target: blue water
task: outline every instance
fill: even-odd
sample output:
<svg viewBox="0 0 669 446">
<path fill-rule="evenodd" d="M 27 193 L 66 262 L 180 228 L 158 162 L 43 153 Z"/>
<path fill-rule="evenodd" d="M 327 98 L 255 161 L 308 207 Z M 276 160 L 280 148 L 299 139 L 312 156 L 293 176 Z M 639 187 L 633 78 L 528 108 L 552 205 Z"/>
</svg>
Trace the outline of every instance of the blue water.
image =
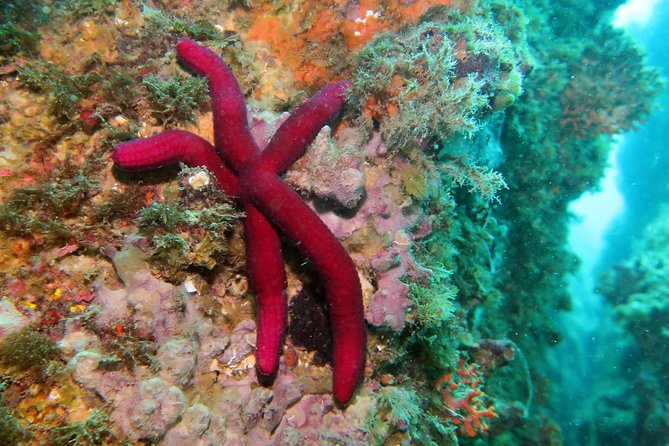
<svg viewBox="0 0 669 446">
<path fill-rule="evenodd" d="M 667 445 L 667 399 L 662 382 L 666 382 L 667 360 L 653 358 L 655 352 L 638 348 L 638 341 L 630 333 L 630 326 L 639 325 L 644 330 L 657 330 L 657 337 L 665 339 L 658 344 L 666 346 L 666 309 L 660 296 L 655 310 L 649 310 L 665 324 L 621 318 L 620 311 L 623 307 L 619 301 L 614 304 L 597 290 L 603 273 L 615 271 L 621 264 L 633 272 L 635 263 L 647 257 L 658 258 L 643 243 L 644 233 L 650 225 L 658 226 L 658 215 L 669 200 L 669 189 L 666 179 L 669 168 L 669 154 L 666 149 L 669 138 L 669 95 L 665 92 L 658 100 L 658 109 L 638 131 L 619 136 L 609 161 L 610 166 L 598 191 L 586 194 L 570 206 L 575 218 L 570 231 L 570 245 L 581 261 L 579 271 L 570 281 L 573 311 L 561 317 L 564 340 L 551 354 L 555 382 L 559 389 L 553 397 L 567 445 Z M 644 13 L 631 18 L 617 17 L 615 23 L 628 31 L 647 52 L 649 64 L 660 68 L 665 79 L 669 73 L 669 28 L 665 25 L 669 19 L 669 2 L 654 1 Z M 647 294 L 652 292 L 640 286 L 635 292 Z M 626 290 L 616 289 L 619 296 L 629 295 Z"/>
</svg>

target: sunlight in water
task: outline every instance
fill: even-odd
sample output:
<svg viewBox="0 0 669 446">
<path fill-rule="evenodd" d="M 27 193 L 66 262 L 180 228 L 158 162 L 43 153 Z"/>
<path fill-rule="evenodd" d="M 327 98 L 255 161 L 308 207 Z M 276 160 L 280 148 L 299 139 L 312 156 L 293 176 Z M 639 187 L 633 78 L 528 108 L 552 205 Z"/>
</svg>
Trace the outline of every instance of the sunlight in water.
<svg viewBox="0 0 669 446">
<path fill-rule="evenodd" d="M 643 26 L 648 22 L 655 7 L 659 4 L 661 0 L 630 0 L 622 5 L 616 10 L 613 21 L 614 26 L 619 27 L 627 27 L 633 24 Z"/>
</svg>

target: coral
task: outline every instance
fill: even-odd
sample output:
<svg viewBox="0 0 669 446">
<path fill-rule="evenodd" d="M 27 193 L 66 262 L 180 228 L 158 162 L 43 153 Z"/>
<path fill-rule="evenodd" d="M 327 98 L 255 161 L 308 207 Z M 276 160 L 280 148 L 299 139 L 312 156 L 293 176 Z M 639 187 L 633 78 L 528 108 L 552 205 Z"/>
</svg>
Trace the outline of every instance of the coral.
<svg viewBox="0 0 669 446">
<path fill-rule="evenodd" d="M 277 131 L 261 155 L 257 156 L 259 149 L 248 128 L 244 98 L 239 86 L 226 64 L 215 54 L 191 41 L 183 40 L 177 47 L 179 57 L 199 74 L 208 78 L 214 113 L 214 135 L 219 154 L 225 162 L 239 177 L 218 177 L 220 185 L 239 190 L 239 197 L 247 217 L 245 221 L 248 269 L 258 300 L 258 370 L 261 375 L 271 376 L 277 370 L 279 352 L 286 325 L 285 275 L 281 261 L 277 235 L 269 222 L 273 223 L 311 258 L 323 278 L 329 303 L 334 341 L 334 393 L 341 403 L 349 402 L 361 376 L 364 360 L 365 332 L 360 285 L 356 270 L 347 253 L 314 212 L 276 176 L 286 170 L 304 151 L 323 125 L 335 117 L 343 105 L 343 93 L 349 83 L 341 82 L 325 87 L 308 102 L 299 108 Z M 122 144 L 116 147 L 113 156 L 116 165 L 126 169 L 145 170 L 169 164 L 188 156 L 188 139 L 196 139 L 202 152 L 207 153 L 207 144 L 181 132 L 168 135 L 172 142 L 170 148 L 156 143 L 155 138 L 165 139 L 165 135 Z"/>
<path fill-rule="evenodd" d="M 480 433 L 486 433 L 489 428 L 486 418 L 497 418 L 494 406 L 485 407 L 483 400 L 485 395 L 482 391 L 483 377 L 474 364 L 467 364 L 462 356 L 456 369 L 448 372 L 439 379 L 436 384 L 437 389 L 442 392 L 443 402 L 446 406 L 452 421 L 458 428 L 458 432 L 469 437 L 473 437 Z"/>
</svg>

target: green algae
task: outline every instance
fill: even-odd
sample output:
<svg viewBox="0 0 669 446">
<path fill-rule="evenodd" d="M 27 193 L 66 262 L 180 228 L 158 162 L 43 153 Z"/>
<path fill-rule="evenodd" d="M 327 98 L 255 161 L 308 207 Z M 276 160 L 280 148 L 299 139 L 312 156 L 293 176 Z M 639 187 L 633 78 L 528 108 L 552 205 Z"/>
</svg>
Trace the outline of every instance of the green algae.
<svg viewBox="0 0 669 446">
<path fill-rule="evenodd" d="M 47 373 L 50 361 L 58 357 L 59 351 L 54 342 L 49 340 L 41 333 L 32 328 L 27 327 L 6 336 L 0 344 L 0 362 L 10 370 L 18 372 L 32 372 Z"/>
<path fill-rule="evenodd" d="M 140 211 L 136 221 L 139 226 L 149 238 L 153 249 L 152 253 L 155 260 L 173 272 L 182 271 L 191 266 L 203 267 L 211 269 L 221 262 L 228 250 L 228 237 L 231 230 L 242 215 L 214 184 L 213 175 L 204 168 L 188 168 L 183 166 L 179 176 L 180 188 L 179 195 L 175 200 L 167 202 L 152 201 L 150 205 Z M 193 180 L 207 183 L 194 186 L 189 183 Z"/>
<path fill-rule="evenodd" d="M 80 75 L 74 75 L 67 73 L 65 69 L 59 66 L 46 63 L 35 63 L 19 68 L 19 81 L 28 88 L 46 95 L 50 112 L 63 122 L 74 121 L 79 111 L 79 102 L 81 98 L 90 95 L 95 84 L 101 80 L 97 72 L 90 72 Z"/>
<path fill-rule="evenodd" d="M 4 203 L 0 205 L 0 225 L 8 234 L 25 235 L 35 232 L 41 233 L 57 239 L 65 237 L 72 237 L 76 231 L 64 221 L 66 217 L 81 215 L 85 203 L 99 190 L 97 181 L 93 175 L 93 170 L 96 163 L 94 158 L 82 166 L 78 166 L 68 160 L 58 169 L 54 172 L 54 176 L 34 186 L 15 189 Z"/>
<path fill-rule="evenodd" d="M 208 102 L 208 94 L 207 79 L 193 76 L 184 76 L 175 72 L 169 79 L 162 79 L 157 75 L 150 75 L 144 78 L 142 82 L 148 88 L 148 98 L 151 103 L 154 116 L 167 125 L 173 125 L 178 122 L 194 122 L 196 118 L 196 112 Z"/>
<path fill-rule="evenodd" d="M 412 387 L 389 386 L 383 388 L 374 396 L 372 410 L 364 428 L 371 434 L 371 445 L 380 445 L 387 444 L 386 439 L 399 431 L 407 432 L 412 444 L 435 446 L 440 445 L 454 445 L 458 442 L 451 436 L 455 430 L 453 426 L 447 427 L 443 420 L 431 413 L 428 409 L 431 402 L 422 394 L 417 393 Z"/>
<path fill-rule="evenodd" d="M 425 17 L 419 25 L 406 27 L 398 34 L 382 33 L 356 55 L 357 68 L 351 93 L 351 100 L 355 106 L 362 108 L 372 99 L 397 110 L 380 121 L 380 132 L 391 149 L 404 150 L 420 141 L 441 141 L 455 134 L 471 135 L 480 128 L 482 119 L 493 109 L 504 109 L 504 106 L 494 107 L 495 98 L 504 96 L 505 106 L 510 105 L 521 92 L 522 77 L 517 59 L 508 40 L 499 26 L 478 16 L 438 10 L 430 16 Z"/>
<path fill-rule="evenodd" d="M 91 412 L 91 413 L 85 421 L 78 423 L 54 428 L 49 431 L 50 440 L 50 444 L 54 446 L 78 445 L 89 446 L 104 444 L 114 437 L 110 427 L 111 421 L 109 417 L 103 410 L 98 409 Z"/>
<path fill-rule="evenodd" d="M 491 436 L 468 441 L 454 437 L 432 384 L 441 371 L 453 366 L 458 350 L 467 350 L 477 339 L 513 336 L 528 353 L 533 371 L 517 371 L 523 367 L 494 371 L 501 390 L 488 393 L 498 407 L 511 407 L 515 395 L 522 395 L 530 374 L 542 382 L 542 351 L 560 337 L 549 318 L 554 311 L 568 308 L 565 276 L 576 267 L 574 259 L 565 249 L 568 202 L 598 182 L 609 150 L 611 130 L 632 128 L 650 112 L 658 87 L 657 76 L 645 68 L 643 59 L 625 37 L 596 26 L 605 3 L 495 2 L 481 2 L 482 8 L 470 15 L 433 10 L 420 24 L 408 27 L 398 33 L 380 36 L 359 54 L 353 99 L 360 108 L 371 94 L 397 105 L 398 117 L 381 121 L 380 129 L 394 153 L 403 154 L 411 164 L 401 179 L 404 190 L 434 220 L 432 235 L 412 247 L 417 261 L 434 273 L 427 283 L 409 283 L 412 307 L 407 314 L 407 327 L 400 333 L 372 330 L 372 337 L 387 346 L 384 352 L 372 354 L 377 362 L 374 378 L 383 372 L 396 373 L 402 385 L 385 387 L 373 396 L 376 406 L 367 427 L 377 443 L 411 441 L 415 444 L 517 444 L 528 439 L 549 438 L 537 426 L 556 428 L 548 418 L 525 413 L 525 419 L 503 420 Z M 97 206 L 94 221 L 104 223 L 135 218 L 151 244 L 156 264 L 182 271 L 189 268 L 221 264 L 234 222 L 233 211 L 184 187 L 179 198 L 145 206 L 146 188 L 110 192 L 107 203 Z M 106 105 L 100 108 L 108 144 L 137 137 L 142 118 L 132 101 L 149 98 L 156 118 L 167 126 L 193 120 L 202 103 L 197 88 L 188 93 L 187 77 L 145 76 L 143 88 L 136 73 L 102 67 L 99 82 L 67 97 L 53 86 L 62 74 L 35 66 L 36 73 L 21 73 L 35 82 L 28 86 L 47 96 L 53 114 L 71 120 L 81 98 L 90 96 L 96 88 L 104 92 Z M 67 211 L 73 217 L 98 190 L 85 176 L 23 190 L 1 208 L 0 221 L 12 233 L 25 235 L 35 231 L 70 237 L 74 233 L 62 221 L 58 208 L 74 201 Z M 162 53 L 165 43 L 149 44 L 186 35 L 244 55 L 235 34 L 224 34 L 208 23 L 163 15 L 157 19 L 145 8 L 148 20 L 160 22 L 160 30 L 148 40 L 154 24 L 141 31 L 134 46 L 149 47 L 139 60 L 150 60 L 151 51 Z M 575 108 L 566 121 L 562 103 L 579 104 L 592 99 L 581 94 L 584 76 L 605 77 L 616 68 L 615 58 L 631 69 L 614 90 L 595 90 L 596 105 L 603 110 L 630 104 L 632 109 L 602 135 L 601 126 L 572 119 L 581 116 Z M 502 137 L 505 158 L 499 172 L 477 157 L 457 157 L 449 152 L 454 134 L 471 135 L 490 124 L 493 113 L 504 117 Z M 154 367 L 150 341 L 137 341 L 122 348 L 102 366 L 113 370 L 121 363 Z M 496 54 L 496 68 L 458 72 L 455 43 L 461 39 L 473 55 Z M 105 1 L 68 2 L 80 6 L 81 15 L 104 14 Z M 395 75 L 407 79 L 399 96 L 388 95 Z M 112 126 L 107 119 L 119 112 L 131 120 L 127 127 Z M 69 442 L 80 425 L 62 427 L 61 436 Z M 327 57 L 328 66 L 341 66 L 347 59 L 335 54 Z M 155 62 L 148 62 L 141 70 L 156 71 Z M 413 154 L 416 150 L 431 157 L 426 162 Z M 394 426 L 392 433 L 383 424 L 387 419 Z M 402 41 L 417 45 L 408 52 Z M 380 123 L 365 119 L 368 129 Z M 605 100 L 611 93 L 620 103 Z M 527 38 L 532 41 L 531 56 L 527 49 Z M 307 49 L 317 55 L 319 44 Z M 204 230 L 213 232 L 213 237 L 202 237 Z"/>
<path fill-rule="evenodd" d="M 7 57 L 14 56 L 20 53 L 34 53 L 37 49 L 39 39 L 39 35 L 32 31 L 27 30 L 13 23 L 9 22 L 0 24 L 0 57 Z"/>
<path fill-rule="evenodd" d="M 8 406 L 8 404 L 4 396 L 4 393 L 6 386 L 4 382 L 0 384 L 0 446 L 14 446 L 20 444 L 21 441 L 25 439 L 26 433 L 18 419 L 15 416 L 13 412 Z"/>
</svg>

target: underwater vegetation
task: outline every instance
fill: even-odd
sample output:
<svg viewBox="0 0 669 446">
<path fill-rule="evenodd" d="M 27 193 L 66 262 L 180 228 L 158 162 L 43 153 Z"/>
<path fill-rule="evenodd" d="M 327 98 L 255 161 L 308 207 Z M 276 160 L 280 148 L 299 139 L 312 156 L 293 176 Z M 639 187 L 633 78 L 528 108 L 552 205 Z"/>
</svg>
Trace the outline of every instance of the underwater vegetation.
<svg viewBox="0 0 669 446">
<path fill-rule="evenodd" d="M 565 246 L 569 202 L 596 185 L 602 174 L 614 134 L 634 128 L 650 114 L 663 82 L 632 41 L 607 23 L 615 2 L 419 0 L 293 1 L 135 1 L 80 0 L 59 2 L 13 1 L 0 6 L 0 334 L 0 438 L 9 444 L 183 444 L 562 445 L 560 426 L 545 405 L 553 389 L 545 369 L 544 352 L 561 339 L 552 315 L 569 308 L 566 280 L 577 264 Z M 629 325 L 639 349 L 660 350 L 659 340 L 642 332 L 664 323 L 661 303 L 634 288 L 661 265 L 656 258 L 622 265 L 608 280 L 621 318 L 645 316 L 643 328 Z M 208 82 L 200 75 L 219 76 L 174 50 L 184 39 L 224 60 L 239 85 L 235 104 L 247 104 L 222 127 L 219 88 L 232 82 Z M 257 375 L 264 358 L 255 351 L 265 345 L 259 315 L 281 315 L 256 288 L 260 278 L 278 289 L 288 317 L 269 319 L 269 327 L 285 339 L 271 377 Z M 135 147 L 150 171 L 124 172 L 119 147 Z M 654 400 L 631 399 L 649 415 L 641 421 L 664 432 L 660 407 Z M 248 222 L 260 219 L 275 243 L 254 248 Z M 277 164 L 270 178 L 254 172 L 255 145 Z M 350 375 L 361 380 L 336 395 L 341 371 L 363 355 L 367 357 Z M 356 309 L 338 308 L 328 296 L 359 282 L 359 291 L 346 295 Z M 301 155 L 271 158 L 275 134 Z M 176 142 L 177 158 L 149 146 L 156 138 Z M 343 333 L 357 340 L 358 349 L 336 351 Z M 332 107 L 331 114 L 316 123 L 312 103 Z M 247 261 L 281 260 L 269 268 L 247 268 Z M 645 385 L 664 393 L 663 382 L 646 381 Z M 296 219 L 286 205 L 300 204 Z M 367 336 L 347 327 L 352 319 Z M 290 111 L 310 123 L 290 121 Z M 257 144 L 233 146 L 242 137 Z"/>
<path fill-rule="evenodd" d="M 668 211 L 665 207 L 645 229 L 642 238 L 638 240 L 630 257 L 622 263 L 614 266 L 599 279 L 598 290 L 613 307 L 614 315 L 630 338 L 622 345 L 626 354 L 624 363 L 615 365 L 629 368 L 627 385 L 612 390 L 601 398 L 601 404 L 612 404 L 616 415 L 610 419 L 611 430 L 598 432 L 599 438 L 607 438 L 614 432 L 631 431 L 635 440 L 650 444 L 661 444 L 669 433 L 665 400 L 667 385 L 664 377 L 668 368 L 669 301 L 665 292 L 669 279 L 667 275 L 667 242 L 669 235 L 667 220 Z"/>
</svg>

